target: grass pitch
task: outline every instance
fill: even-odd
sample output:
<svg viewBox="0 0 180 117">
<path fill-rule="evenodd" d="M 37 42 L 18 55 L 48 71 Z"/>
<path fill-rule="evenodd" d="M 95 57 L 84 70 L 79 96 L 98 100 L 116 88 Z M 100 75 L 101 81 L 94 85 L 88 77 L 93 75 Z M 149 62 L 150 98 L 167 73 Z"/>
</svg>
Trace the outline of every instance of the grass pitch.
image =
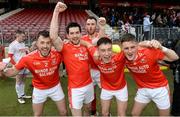
<svg viewBox="0 0 180 117">
<path fill-rule="evenodd" d="M 11 78 L 3 79 L 1 77 L 0 82 L 0 116 L 33 116 L 32 105 L 32 104 L 31 100 L 26 100 L 26 104 L 19 104 L 17 101 L 17 97 L 15 91 L 15 79 Z M 132 108 L 135 94 L 137 89 L 134 83 L 134 82 L 129 74 L 130 73 L 126 73 L 126 78 L 128 85 L 128 91 L 129 97 L 128 104 L 127 115 L 131 116 L 130 115 Z M 55 103 L 49 99 L 48 99 L 46 103 L 45 103 L 43 115 L 46 116 L 58 116 L 58 114 Z M 158 111 L 154 103 L 151 102 L 144 110 L 142 114 L 144 116 L 156 116 L 158 115 Z M 164 73 L 166 74 L 167 78 L 169 80 L 169 84 L 172 94 L 173 86 L 173 81 L 172 72 L 170 71 L 165 71 Z M 26 93 L 27 95 L 31 95 L 32 94 L 31 79 L 32 78 L 27 78 L 26 81 Z M 68 101 L 67 95 L 67 78 L 63 77 L 62 79 L 61 77 L 61 82 L 64 92 L 66 96 L 66 101 Z M 116 102 L 114 98 L 111 105 L 111 110 L 110 110 L 112 115 L 115 116 L 117 115 L 116 106 Z M 100 93 L 100 89 L 97 88 L 96 93 L 97 91 L 97 108 L 100 114 L 100 102 L 99 97 Z M 68 110 L 68 114 L 71 115 L 70 112 L 69 107 Z M 67 108 L 68 106 L 68 102 L 67 103 Z"/>
</svg>

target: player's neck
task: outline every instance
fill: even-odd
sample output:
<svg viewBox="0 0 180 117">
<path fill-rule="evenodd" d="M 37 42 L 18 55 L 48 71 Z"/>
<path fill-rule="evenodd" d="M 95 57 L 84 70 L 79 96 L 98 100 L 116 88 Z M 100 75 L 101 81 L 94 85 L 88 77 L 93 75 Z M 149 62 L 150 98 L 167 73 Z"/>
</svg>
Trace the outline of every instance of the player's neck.
<svg viewBox="0 0 180 117">
<path fill-rule="evenodd" d="M 89 38 L 92 39 L 96 38 L 97 37 L 97 33 L 96 32 L 92 34 L 88 34 Z"/>
</svg>

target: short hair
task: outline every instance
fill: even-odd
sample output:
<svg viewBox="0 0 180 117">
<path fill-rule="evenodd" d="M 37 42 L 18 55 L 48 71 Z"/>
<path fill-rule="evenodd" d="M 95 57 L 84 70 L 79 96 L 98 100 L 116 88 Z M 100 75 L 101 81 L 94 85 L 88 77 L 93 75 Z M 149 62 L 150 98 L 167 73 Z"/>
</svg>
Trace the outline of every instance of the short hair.
<svg viewBox="0 0 180 117">
<path fill-rule="evenodd" d="M 49 36 L 49 31 L 45 30 L 41 31 L 38 33 L 38 39 L 41 35 L 42 36 L 46 38 L 50 37 Z"/>
<path fill-rule="evenodd" d="M 25 32 L 21 30 L 18 29 L 18 31 L 17 29 L 15 33 L 18 34 L 25 34 Z"/>
<path fill-rule="evenodd" d="M 121 45 L 123 42 L 127 42 L 132 41 L 136 42 L 136 39 L 134 35 L 129 33 L 123 35 L 121 41 Z"/>
<path fill-rule="evenodd" d="M 97 19 L 93 16 L 89 16 L 86 20 L 87 22 L 88 19 L 93 20 L 94 19 L 97 24 Z"/>
<path fill-rule="evenodd" d="M 69 35 L 69 29 L 73 27 L 78 27 L 81 33 L 81 27 L 78 23 L 74 22 L 71 22 L 71 24 L 70 22 L 66 28 L 66 31 Z"/>
<path fill-rule="evenodd" d="M 97 42 L 97 46 L 100 46 L 102 44 L 112 44 L 112 42 L 109 38 L 105 37 L 100 38 Z"/>
</svg>

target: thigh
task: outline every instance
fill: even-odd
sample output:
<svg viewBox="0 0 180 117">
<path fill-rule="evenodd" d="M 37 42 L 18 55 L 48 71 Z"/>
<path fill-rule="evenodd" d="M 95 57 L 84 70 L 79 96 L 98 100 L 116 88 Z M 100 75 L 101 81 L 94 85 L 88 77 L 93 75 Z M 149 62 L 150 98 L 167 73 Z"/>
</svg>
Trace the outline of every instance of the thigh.
<svg viewBox="0 0 180 117">
<path fill-rule="evenodd" d="M 67 115 L 67 111 L 65 99 L 64 98 L 58 101 L 55 101 L 56 105 L 60 115 L 65 116 Z"/>
<path fill-rule="evenodd" d="M 128 101 L 121 101 L 117 99 L 117 108 L 118 116 L 126 116 L 127 102 Z"/>
<path fill-rule="evenodd" d="M 34 116 L 41 116 L 43 112 L 43 109 L 44 103 L 36 103 L 38 104 L 33 103 L 33 108 Z"/>
<path fill-rule="evenodd" d="M 109 113 L 111 103 L 111 99 L 109 100 L 105 100 L 101 99 L 101 108 L 102 114 L 103 116 L 107 116 L 111 113 Z"/>
</svg>

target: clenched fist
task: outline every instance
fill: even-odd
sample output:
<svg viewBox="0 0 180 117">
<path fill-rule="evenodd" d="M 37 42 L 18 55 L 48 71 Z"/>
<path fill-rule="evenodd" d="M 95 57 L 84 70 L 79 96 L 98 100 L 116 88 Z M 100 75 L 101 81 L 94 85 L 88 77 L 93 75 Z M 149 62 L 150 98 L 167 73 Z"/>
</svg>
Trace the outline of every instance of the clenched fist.
<svg viewBox="0 0 180 117">
<path fill-rule="evenodd" d="M 55 7 L 54 11 L 58 13 L 64 12 L 67 8 L 67 5 L 61 2 L 58 2 Z"/>
<path fill-rule="evenodd" d="M 105 26 L 106 24 L 106 19 L 104 17 L 100 17 L 98 20 L 99 26 L 102 27 L 100 26 Z"/>
</svg>

